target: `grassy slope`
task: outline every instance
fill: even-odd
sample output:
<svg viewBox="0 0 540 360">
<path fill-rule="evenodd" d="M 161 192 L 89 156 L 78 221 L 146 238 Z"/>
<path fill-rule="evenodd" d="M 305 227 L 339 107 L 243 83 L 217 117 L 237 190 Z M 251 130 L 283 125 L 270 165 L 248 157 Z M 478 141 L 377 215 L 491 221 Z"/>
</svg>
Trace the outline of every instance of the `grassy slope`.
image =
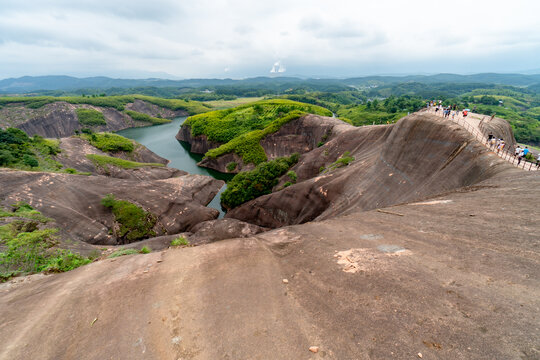
<svg viewBox="0 0 540 360">
<path fill-rule="evenodd" d="M 241 106 L 250 103 L 263 100 L 263 97 L 242 97 L 232 100 L 218 100 L 204 101 L 203 104 L 207 105 L 214 109 L 219 110 L 235 107 Z"/>
<path fill-rule="evenodd" d="M 287 122 L 294 120 L 306 113 L 312 113 L 331 117 L 331 111 L 315 105 L 307 104 L 284 99 L 275 99 L 254 102 L 234 108 L 209 112 L 188 118 L 184 124 L 191 127 L 192 136 L 206 135 L 209 140 L 224 144 L 206 153 L 205 157 L 214 158 L 233 152 L 242 157 L 244 163 L 258 164 L 267 160 L 265 153 L 259 142 L 266 136 L 276 131 Z"/>
<path fill-rule="evenodd" d="M 318 106 L 306 104 L 288 100 L 278 99 L 274 100 L 265 100 L 247 104 L 239 107 L 223 110 L 219 110 L 193 116 L 188 118 L 184 124 L 191 127 L 192 136 L 207 135 L 208 139 L 215 142 L 224 143 L 228 142 L 236 137 L 254 130 L 260 130 L 264 128 L 277 118 L 280 118 L 293 111 L 299 111 L 327 116 L 332 116 L 331 111 Z"/>
<path fill-rule="evenodd" d="M 21 103 L 30 108 L 37 109 L 47 104 L 59 101 L 64 101 L 73 104 L 84 104 L 114 108 L 122 112 L 128 103 L 132 103 L 136 99 L 142 100 L 172 110 L 184 110 L 191 114 L 196 114 L 209 111 L 209 107 L 197 101 L 189 101 L 177 99 L 166 99 L 155 97 L 135 94 L 133 95 L 105 96 L 101 97 L 75 96 L 54 97 L 50 96 L 6 97 L 0 97 L 0 106 L 15 103 Z"/>
<path fill-rule="evenodd" d="M 125 169 L 133 169 L 143 167 L 151 167 L 153 166 L 162 167 L 166 166 L 164 164 L 156 163 L 146 163 L 136 162 L 108 156 L 93 154 L 87 154 L 86 157 L 92 161 L 93 161 L 95 165 L 103 168 L 107 170 L 109 165 L 110 165 Z"/>
</svg>

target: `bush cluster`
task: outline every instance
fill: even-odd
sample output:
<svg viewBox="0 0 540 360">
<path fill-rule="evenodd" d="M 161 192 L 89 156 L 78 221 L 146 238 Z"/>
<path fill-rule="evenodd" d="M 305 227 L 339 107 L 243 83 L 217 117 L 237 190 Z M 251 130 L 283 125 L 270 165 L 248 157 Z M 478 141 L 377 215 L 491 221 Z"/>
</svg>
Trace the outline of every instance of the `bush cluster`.
<svg viewBox="0 0 540 360">
<path fill-rule="evenodd" d="M 254 170 L 240 173 L 235 176 L 228 184 L 227 189 L 221 194 L 221 204 L 226 208 L 230 209 L 240 205 L 248 201 L 263 195 L 271 193 L 272 189 L 278 182 L 278 178 L 287 172 L 289 168 L 298 162 L 299 154 L 294 154 L 287 158 L 279 158 L 275 160 L 259 164 Z"/>
<path fill-rule="evenodd" d="M 123 111 L 126 105 L 133 102 L 137 99 L 145 101 L 166 108 L 173 110 L 186 110 L 190 115 L 202 113 L 211 110 L 205 105 L 196 101 L 189 101 L 177 99 L 165 99 L 151 96 L 139 95 L 98 96 L 82 96 L 63 96 L 59 97 L 47 96 L 4 97 L 0 97 L 0 105 L 15 103 L 20 103 L 25 105 L 26 107 L 36 109 L 48 104 L 55 102 L 62 101 L 74 104 L 87 104 L 102 107 L 113 108 L 119 111 Z"/>
<path fill-rule="evenodd" d="M 45 139 L 40 136 L 28 137 L 24 131 L 14 128 L 9 128 L 5 130 L 0 129 L 0 166 L 24 169 L 32 169 L 57 170 L 63 166 L 58 163 L 50 157 L 60 152 L 59 143 L 57 140 L 53 140 Z"/>
<path fill-rule="evenodd" d="M 111 209 L 118 227 L 118 228 L 115 232 L 115 236 L 127 243 L 147 238 L 151 236 L 155 236 L 153 229 L 158 219 L 151 213 L 144 210 L 138 206 L 128 201 L 122 200 L 117 200 L 112 194 L 108 194 L 101 200 L 101 204 L 106 207 Z"/>
<path fill-rule="evenodd" d="M 77 108 L 76 111 L 77 117 L 80 124 L 89 126 L 93 126 L 106 125 L 105 117 L 102 112 L 92 109 Z"/>
<path fill-rule="evenodd" d="M 54 236 L 58 229 L 38 229 L 39 225 L 51 221 L 26 203 L 20 202 L 12 206 L 14 211 L 6 211 L 0 208 L 0 217 L 15 217 L 19 219 L 0 227 L 0 245 L 3 245 L 3 250 L 0 254 L 0 280 L 4 281 L 15 275 L 34 273 L 45 271 L 52 272 L 59 272 L 68 271 L 91 262 L 91 259 L 67 250 L 56 248 L 57 242 Z"/>
<path fill-rule="evenodd" d="M 159 124 L 170 123 L 171 121 L 172 120 L 154 117 L 151 116 L 143 113 L 135 112 L 137 111 L 126 110 L 125 113 L 130 116 L 133 120 L 138 121 L 150 123 L 155 125 Z"/>
<path fill-rule="evenodd" d="M 189 117 L 184 124 L 191 127 L 192 136 L 206 135 L 209 140 L 220 143 L 226 143 L 241 135 L 248 133 L 255 130 L 262 130 L 277 118 L 281 118 L 293 111 L 298 111 L 323 115 L 333 115 L 330 111 L 319 106 L 301 103 L 289 100 L 281 99 L 275 99 L 273 100 L 264 100 L 229 109 L 214 111 Z"/>
<path fill-rule="evenodd" d="M 293 111 L 288 114 L 269 123 L 264 129 L 252 131 L 241 135 L 226 143 L 217 148 L 209 150 L 205 155 L 207 157 L 213 159 L 225 154 L 233 152 L 239 155 L 242 159 L 244 163 L 252 163 L 257 165 L 266 161 L 267 157 L 265 152 L 260 143 L 262 139 L 271 134 L 276 132 L 285 124 L 300 117 L 305 114 L 299 111 Z"/>
<path fill-rule="evenodd" d="M 346 166 L 356 159 L 355 158 L 351 156 L 349 151 L 345 151 L 336 161 L 327 167 L 321 167 L 318 172 L 325 173 L 330 172 L 338 168 Z"/>
<path fill-rule="evenodd" d="M 119 151 L 132 152 L 134 149 L 134 144 L 131 140 L 116 134 L 110 133 L 87 133 L 80 136 L 89 141 L 91 145 L 105 152 L 121 152 Z"/>
</svg>

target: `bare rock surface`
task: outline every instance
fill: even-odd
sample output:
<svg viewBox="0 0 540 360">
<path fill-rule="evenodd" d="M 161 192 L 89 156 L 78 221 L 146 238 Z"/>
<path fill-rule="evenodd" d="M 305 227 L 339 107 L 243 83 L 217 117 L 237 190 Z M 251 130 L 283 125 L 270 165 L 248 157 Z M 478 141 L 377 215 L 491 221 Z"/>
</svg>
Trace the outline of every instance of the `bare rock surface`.
<svg viewBox="0 0 540 360">
<path fill-rule="evenodd" d="M 193 233 L 187 232 L 182 232 L 182 233 L 170 235 L 165 235 L 151 238 L 124 245 L 120 248 L 127 249 L 133 249 L 140 250 L 144 247 L 148 248 L 152 251 L 158 251 L 166 249 L 170 247 L 172 241 L 180 237 L 184 237 L 186 240 Z"/>
<path fill-rule="evenodd" d="M 251 224 L 234 219 L 221 219 L 217 220 L 212 220 L 199 223 L 189 230 L 194 234 L 189 236 L 189 241 L 191 245 L 200 245 L 226 239 L 237 238 L 244 238 L 266 231 L 267 229 Z"/>
<path fill-rule="evenodd" d="M 514 171 L 512 167 L 478 142 L 466 131 L 457 125 L 430 114 L 416 113 L 402 119 L 394 125 L 357 127 L 346 125 L 337 125 L 332 128 L 332 135 L 324 145 L 304 154 L 292 169 L 298 176 L 298 183 L 281 190 L 280 186 L 284 180 L 276 188 L 274 193 L 257 198 L 229 211 L 226 216 L 266 227 L 277 227 L 325 219 L 359 210 L 368 210 L 416 200 L 478 183 L 502 171 Z M 347 152 L 356 159 L 346 167 L 332 169 L 332 164 Z"/>
<path fill-rule="evenodd" d="M 135 121 L 128 115 L 113 108 L 95 106 L 86 104 L 71 104 L 63 101 L 53 102 L 37 109 L 31 109 L 26 107 L 22 104 L 15 103 L 6 105 L 0 109 L 0 128 L 16 127 L 26 132 L 29 136 L 38 135 L 48 138 L 60 138 L 72 136 L 75 132 L 87 127 L 80 124 L 77 118 L 76 109 L 80 108 L 93 109 L 102 112 L 108 125 L 91 126 L 92 130 L 97 132 L 110 131 L 116 131 L 132 127 L 143 126 L 148 126 L 151 124 L 145 122 Z M 187 112 L 181 110 L 175 111 L 157 106 L 138 99 L 133 103 L 127 104 L 125 108 L 154 116 L 160 115 L 164 118 L 173 118 L 179 116 L 188 116 Z"/>
<path fill-rule="evenodd" d="M 113 216 L 110 210 L 101 205 L 101 199 L 108 194 L 114 194 L 118 199 L 131 201 L 157 216 L 158 221 L 154 229 L 158 235 L 180 233 L 203 221 L 215 219 L 219 214 L 217 210 L 205 207 L 222 187 L 223 182 L 206 176 L 196 175 L 189 175 L 159 180 L 130 180 L 118 179 L 101 176 L 90 176 L 63 174 L 0 170 L 0 195 L 1 203 L 5 208 L 18 201 L 25 201 L 45 215 L 54 219 L 65 236 L 74 240 L 97 244 L 117 244 L 116 240 L 108 233 L 113 223 Z"/>
<path fill-rule="evenodd" d="M 424 359 L 537 359 L 539 354 L 538 331 L 540 300 L 540 275 L 538 194 L 531 190 L 540 186 L 540 175 L 514 170 L 503 171 L 473 187 L 423 201 L 393 206 L 384 211 L 352 211 L 345 216 L 273 230 L 244 239 L 225 240 L 202 246 L 172 249 L 159 253 L 126 256 L 97 262 L 66 273 L 19 279 L 0 285 L 0 315 L 2 319 L 0 359 L 98 359 L 111 358 L 146 359 L 309 359 L 414 359 L 421 353 Z M 349 271 L 340 254 L 347 253 L 361 267 L 355 272 Z M 317 355 L 309 351 L 311 346 L 318 346 Z"/>
<path fill-rule="evenodd" d="M 82 172 L 88 172 L 98 175 L 104 175 L 115 178 L 146 180 L 154 180 L 175 177 L 188 174 L 186 172 L 176 169 L 163 166 L 147 166 L 131 169 L 127 169 L 111 165 L 104 167 L 97 167 L 92 160 L 88 159 L 86 155 L 92 154 L 115 157 L 127 160 L 145 163 L 156 163 L 166 165 L 169 161 L 159 156 L 140 144 L 137 144 L 131 153 L 120 152 L 112 153 L 105 153 L 89 144 L 88 141 L 78 137 L 68 137 L 60 140 L 60 144 L 61 152 L 57 155 L 55 159 L 64 165 L 65 168 L 72 168 Z"/>
<path fill-rule="evenodd" d="M 202 135 L 194 137 L 191 134 L 191 129 L 188 125 L 183 125 L 180 129 L 176 136 L 176 139 L 188 143 L 190 146 L 190 151 L 197 154 L 205 154 L 208 150 L 219 147 L 221 145 L 215 142 L 209 141 L 205 135 Z"/>
</svg>

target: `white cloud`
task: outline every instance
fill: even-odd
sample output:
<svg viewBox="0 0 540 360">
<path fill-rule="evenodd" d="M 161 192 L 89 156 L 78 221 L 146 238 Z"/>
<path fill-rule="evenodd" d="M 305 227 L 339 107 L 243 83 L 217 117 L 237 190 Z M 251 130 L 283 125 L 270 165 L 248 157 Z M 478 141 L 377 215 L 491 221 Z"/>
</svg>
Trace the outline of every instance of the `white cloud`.
<svg viewBox="0 0 540 360">
<path fill-rule="evenodd" d="M 203 0 L 195 1 L 155 0 L 151 2 L 131 0 L 50 0 L 46 2 L 38 0 L 1 0 L 0 5 L 0 77 L 46 74 L 93 75 L 145 74 L 149 72 L 165 73 L 180 77 L 242 77 L 268 74 L 268 69 L 280 58 L 277 68 L 295 75 L 339 76 L 386 73 L 513 71 L 537 67 L 540 51 L 540 24 L 536 18 L 540 10 L 540 3 L 535 0 L 516 0 L 512 2 L 478 0 L 474 1 L 456 0 L 452 2 L 413 0 L 406 2 L 379 0 L 374 2 L 305 0 L 260 2 L 233 0 Z"/>
</svg>

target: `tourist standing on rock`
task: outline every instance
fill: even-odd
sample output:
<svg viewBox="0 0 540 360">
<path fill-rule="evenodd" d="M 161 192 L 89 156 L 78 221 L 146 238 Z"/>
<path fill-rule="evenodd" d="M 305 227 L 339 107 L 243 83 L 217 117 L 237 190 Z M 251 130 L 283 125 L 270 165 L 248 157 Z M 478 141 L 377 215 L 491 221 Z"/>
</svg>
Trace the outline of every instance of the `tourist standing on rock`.
<svg viewBox="0 0 540 360">
<path fill-rule="evenodd" d="M 524 156 L 524 152 L 522 150 L 518 156 L 518 161 L 517 165 L 519 166 L 520 163 Z"/>
<path fill-rule="evenodd" d="M 466 110 L 463 111 L 463 116 L 464 118 L 467 117 L 468 113 L 468 111 Z"/>
<path fill-rule="evenodd" d="M 505 144 L 504 140 L 501 138 L 498 145 L 497 149 L 497 153 L 499 153 L 504 148 Z"/>
<path fill-rule="evenodd" d="M 492 137 L 490 144 L 491 148 L 493 148 L 494 150 L 497 141 L 496 138 L 497 137 Z"/>
<path fill-rule="evenodd" d="M 521 153 L 522 149 L 522 148 L 518 145 L 515 150 L 515 157 L 516 157 Z"/>
</svg>

